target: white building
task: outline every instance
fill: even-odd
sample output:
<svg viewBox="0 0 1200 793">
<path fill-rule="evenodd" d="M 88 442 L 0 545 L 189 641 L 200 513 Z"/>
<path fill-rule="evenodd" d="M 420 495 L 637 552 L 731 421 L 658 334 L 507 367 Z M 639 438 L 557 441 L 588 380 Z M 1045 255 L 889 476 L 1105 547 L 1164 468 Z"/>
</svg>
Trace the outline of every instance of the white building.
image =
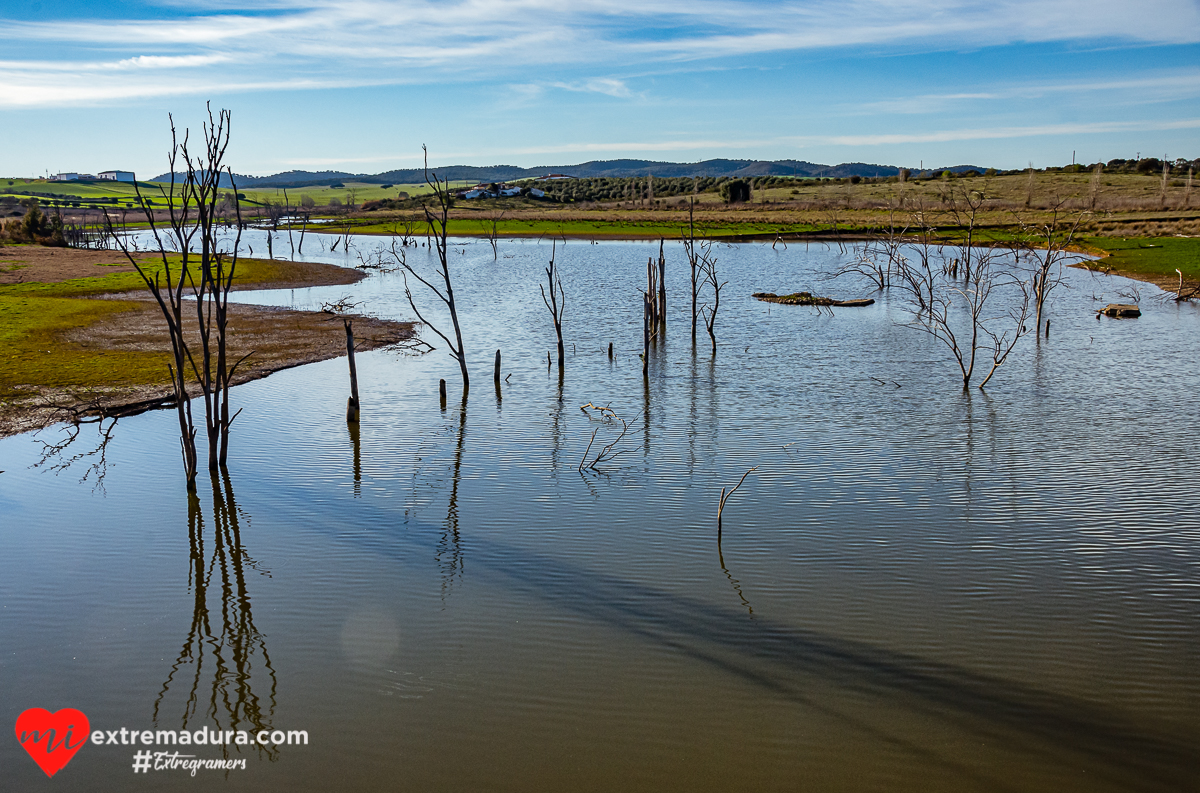
<svg viewBox="0 0 1200 793">
<path fill-rule="evenodd" d="M 130 172 L 114 170 L 100 172 L 98 175 L 99 179 L 106 180 L 110 180 L 122 182 L 135 182 L 135 172 Z"/>
<path fill-rule="evenodd" d="M 49 181 L 76 181 L 82 178 L 86 178 L 87 175 L 76 173 L 60 173 L 49 177 Z"/>
</svg>

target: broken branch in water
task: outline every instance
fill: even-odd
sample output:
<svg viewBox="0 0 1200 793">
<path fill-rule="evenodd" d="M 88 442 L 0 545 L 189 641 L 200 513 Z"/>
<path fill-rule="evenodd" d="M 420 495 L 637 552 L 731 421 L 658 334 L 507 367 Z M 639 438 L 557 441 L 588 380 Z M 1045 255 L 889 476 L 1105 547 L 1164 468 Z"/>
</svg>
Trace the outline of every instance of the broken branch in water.
<svg viewBox="0 0 1200 793">
<path fill-rule="evenodd" d="M 590 416 L 589 409 L 597 411 L 600 414 L 601 418 L 610 419 L 616 419 L 617 417 L 614 411 L 608 406 L 595 406 L 590 402 L 585 405 L 580 407 L 581 411 Z"/>
<path fill-rule="evenodd" d="M 590 404 L 580 407 L 586 414 L 589 407 L 599 411 L 602 418 L 606 420 L 621 422 L 622 430 L 612 442 L 602 447 L 588 463 L 588 456 L 601 427 L 597 427 L 593 432 L 591 438 L 579 465 L 578 470 L 582 472 L 584 466 L 595 471 L 601 465 L 632 449 L 616 449 L 631 429 L 630 423 L 618 416 L 609 407 L 600 408 Z M 645 419 L 645 411 L 641 417 Z"/>
<path fill-rule="evenodd" d="M 737 485 L 736 485 L 726 494 L 726 488 L 722 488 L 717 517 L 718 529 L 718 544 L 720 543 L 722 535 L 722 515 L 723 509 L 729 497 L 731 497 L 736 490 L 740 488 L 749 474 L 756 470 L 758 466 L 754 466 L 747 470 L 742 476 Z"/>
</svg>

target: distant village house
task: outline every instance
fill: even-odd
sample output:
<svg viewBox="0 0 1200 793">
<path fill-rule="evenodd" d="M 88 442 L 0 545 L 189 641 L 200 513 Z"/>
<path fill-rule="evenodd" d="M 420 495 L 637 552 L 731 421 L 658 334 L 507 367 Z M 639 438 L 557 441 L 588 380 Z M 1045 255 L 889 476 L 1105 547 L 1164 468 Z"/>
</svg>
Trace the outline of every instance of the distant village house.
<svg viewBox="0 0 1200 793">
<path fill-rule="evenodd" d="M 460 191 L 456 195 L 459 199 L 470 200 L 484 198 L 507 197 L 520 196 L 521 188 L 508 185 L 486 184 L 479 184 L 473 187 Z"/>
<path fill-rule="evenodd" d="M 123 182 L 136 182 L 135 173 L 131 172 L 117 170 L 102 171 L 98 175 L 99 179 Z"/>
</svg>

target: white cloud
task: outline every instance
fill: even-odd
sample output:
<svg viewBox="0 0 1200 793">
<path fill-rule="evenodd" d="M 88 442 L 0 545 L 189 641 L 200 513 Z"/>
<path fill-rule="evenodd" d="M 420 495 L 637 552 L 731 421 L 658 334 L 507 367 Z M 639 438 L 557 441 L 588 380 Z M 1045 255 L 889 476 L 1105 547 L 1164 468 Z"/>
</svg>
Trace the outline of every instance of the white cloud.
<svg viewBox="0 0 1200 793">
<path fill-rule="evenodd" d="M 599 93 L 618 98 L 627 98 L 633 96 L 632 92 L 623 80 L 611 78 L 593 78 L 580 82 L 570 83 L 558 82 L 551 84 L 555 87 L 574 92 L 590 92 Z"/>
<path fill-rule="evenodd" d="M 961 141 L 992 140 L 1068 135 L 1094 135 L 1118 132 L 1140 132 L 1200 129 L 1200 118 L 1171 121 L 1153 122 L 1136 121 L 945 129 L 919 132 L 852 135 L 777 136 L 757 138 L 724 138 L 623 141 L 594 141 L 545 146 L 509 148 L 439 154 L 440 162 L 459 157 L 522 157 L 541 155 L 631 153 L 682 152 L 702 150 L 726 152 L 755 149 L 778 150 L 784 147 L 799 149 L 836 146 L 858 147 L 921 143 L 941 143 Z"/>
<path fill-rule="evenodd" d="M 793 0 L 781 3 L 698 0 L 687 5 L 661 0 L 580 0 L 568 4 L 557 0 L 300 0 L 200 0 L 187 6 L 193 16 L 156 19 L 0 21 L 0 47 L 37 43 L 52 56 L 44 61 L 10 61 L 0 65 L 13 84 L 0 91 L 0 105 L 29 104 L 42 76 L 57 75 L 62 80 L 99 69 L 95 60 L 71 63 L 60 51 L 120 53 L 114 68 L 131 74 L 117 93 L 127 97 L 160 95 L 170 87 L 132 76 L 145 70 L 170 69 L 196 77 L 179 83 L 178 93 L 193 93 L 199 83 L 255 84 L 272 74 L 278 87 L 305 85 L 296 74 L 350 85 L 514 76 L 516 84 L 541 82 L 531 74 L 566 64 L 603 73 L 674 61 L 697 61 L 735 55 L 860 46 L 888 51 L 1055 41 L 1169 44 L 1200 42 L 1200 7 L 1192 0 L 987 0 Z M 556 87 L 627 97 L 635 92 L 619 78 L 598 77 L 558 83 Z M 73 90 L 49 92 L 67 102 L 79 102 Z"/>
</svg>

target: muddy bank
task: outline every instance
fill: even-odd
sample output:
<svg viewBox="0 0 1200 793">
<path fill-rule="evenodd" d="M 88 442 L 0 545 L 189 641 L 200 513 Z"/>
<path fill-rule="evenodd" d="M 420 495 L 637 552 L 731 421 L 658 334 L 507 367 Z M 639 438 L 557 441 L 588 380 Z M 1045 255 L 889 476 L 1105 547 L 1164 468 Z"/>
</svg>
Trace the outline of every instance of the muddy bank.
<svg viewBox="0 0 1200 793">
<path fill-rule="evenodd" d="M 84 324 L 39 330 L 42 335 L 13 339 L 0 379 L 0 438 L 83 416 L 127 415 L 173 403 L 167 368 L 171 344 L 159 306 L 143 291 L 120 291 L 70 297 L 77 304 L 87 306 L 98 300 L 119 302 L 120 310 L 98 313 Z M 230 360 L 250 355 L 235 371 L 234 385 L 258 379 L 280 370 L 346 355 L 345 335 L 341 320 L 323 313 L 234 304 L 230 306 Z M 72 279 L 133 272 L 120 252 L 8 247 L 0 250 L 0 266 L 7 281 L 0 285 L 0 297 L 23 284 L 37 283 L 51 285 Z M 355 283 L 365 277 L 361 272 L 326 264 L 259 261 L 256 281 L 239 285 L 241 289 L 292 288 Z M 413 323 L 354 317 L 357 349 L 365 351 L 393 345 L 414 337 Z M 42 291 L 53 291 L 39 289 L 36 294 L 22 293 L 19 298 L 36 309 Z M 193 328 L 193 348 L 199 349 L 199 339 Z"/>
</svg>

